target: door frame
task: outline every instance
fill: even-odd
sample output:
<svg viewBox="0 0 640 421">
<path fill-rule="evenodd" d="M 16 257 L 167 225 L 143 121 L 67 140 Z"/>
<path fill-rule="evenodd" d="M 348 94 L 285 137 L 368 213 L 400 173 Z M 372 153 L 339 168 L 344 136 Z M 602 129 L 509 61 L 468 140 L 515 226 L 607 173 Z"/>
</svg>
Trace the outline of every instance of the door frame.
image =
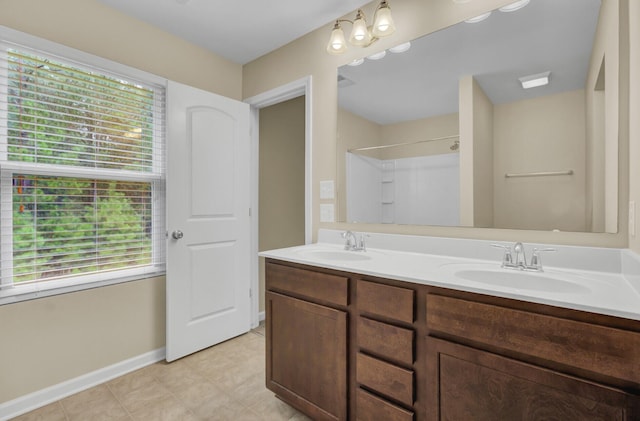
<svg viewBox="0 0 640 421">
<path fill-rule="evenodd" d="M 259 259 L 258 255 L 259 247 L 259 147 L 259 110 L 303 95 L 305 96 L 305 244 L 311 243 L 312 239 L 312 120 L 312 75 L 302 78 L 246 99 L 243 101 L 250 105 L 250 204 L 250 243 L 251 261 L 250 265 L 251 287 L 251 328 L 257 327 L 260 321 L 264 319 L 264 313 L 259 314 Z"/>
</svg>

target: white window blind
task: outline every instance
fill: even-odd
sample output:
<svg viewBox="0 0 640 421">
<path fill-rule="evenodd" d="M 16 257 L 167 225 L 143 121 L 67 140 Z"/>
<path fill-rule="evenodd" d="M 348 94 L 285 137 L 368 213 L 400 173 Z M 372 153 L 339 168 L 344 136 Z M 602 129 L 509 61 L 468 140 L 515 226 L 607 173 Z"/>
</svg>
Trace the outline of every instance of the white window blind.
<svg viewBox="0 0 640 421">
<path fill-rule="evenodd" d="M 47 282 L 83 282 L 162 271 L 164 263 L 164 88 L 25 47 L 5 42 L 0 52 L 0 284 L 3 290 Z"/>
</svg>

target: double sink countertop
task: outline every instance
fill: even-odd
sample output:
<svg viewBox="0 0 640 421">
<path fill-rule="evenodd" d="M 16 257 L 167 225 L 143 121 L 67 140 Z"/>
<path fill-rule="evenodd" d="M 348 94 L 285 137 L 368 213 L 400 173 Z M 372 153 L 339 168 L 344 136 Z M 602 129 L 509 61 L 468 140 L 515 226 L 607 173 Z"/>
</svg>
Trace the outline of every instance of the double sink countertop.
<svg viewBox="0 0 640 421">
<path fill-rule="evenodd" d="M 544 265 L 544 273 L 501 268 L 501 259 L 493 260 L 368 247 L 366 251 L 346 251 L 342 245 L 328 242 L 312 244 L 260 252 L 260 256 L 284 261 L 366 275 L 508 298 L 620 317 L 636 320 L 640 320 L 640 291 L 621 272 Z M 585 259 L 592 261 L 593 255 L 586 255 Z"/>
</svg>

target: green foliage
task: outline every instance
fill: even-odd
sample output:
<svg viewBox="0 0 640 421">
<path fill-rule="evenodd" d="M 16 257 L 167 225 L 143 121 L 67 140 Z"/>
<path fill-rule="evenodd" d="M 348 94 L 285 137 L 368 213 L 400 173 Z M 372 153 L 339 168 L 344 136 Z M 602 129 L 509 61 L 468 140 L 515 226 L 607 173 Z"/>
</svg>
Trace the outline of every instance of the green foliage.
<svg viewBox="0 0 640 421">
<path fill-rule="evenodd" d="M 8 105 L 8 160 L 60 166 L 81 166 L 150 172 L 152 167 L 153 125 L 153 92 L 145 88 L 13 50 L 9 55 Z M 151 183 L 104 181 L 80 178 L 35 176 L 14 175 L 13 200 L 13 282 L 21 282 L 150 264 L 152 243 L 151 232 Z"/>
<path fill-rule="evenodd" d="M 78 274 L 102 270 L 149 264 L 151 257 L 151 233 L 149 227 L 151 219 L 151 192 L 149 183 L 123 183 L 56 177 L 17 176 L 15 180 L 14 195 L 14 282 Z M 19 187 L 23 193 L 17 194 Z"/>
</svg>

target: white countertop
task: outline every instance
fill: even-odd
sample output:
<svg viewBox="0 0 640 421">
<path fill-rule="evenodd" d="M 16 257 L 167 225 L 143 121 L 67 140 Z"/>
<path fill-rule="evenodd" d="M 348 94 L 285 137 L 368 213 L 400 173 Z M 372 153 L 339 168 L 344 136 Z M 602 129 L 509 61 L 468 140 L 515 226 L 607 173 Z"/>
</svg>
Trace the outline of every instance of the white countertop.
<svg viewBox="0 0 640 421">
<path fill-rule="evenodd" d="M 309 245 L 260 252 L 260 256 L 291 262 L 408 282 L 521 300 L 631 319 L 640 321 L 640 294 L 622 274 L 614 272 L 545 266 L 542 274 L 500 268 L 500 260 L 479 259 L 376 248 L 368 248 L 366 252 L 344 251 L 343 245 L 330 243 L 318 243 Z M 468 280 L 461 277 L 464 271 L 478 273 L 488 271 L 492 279 L 505 279 L 497 284 Z M 510 274 L 514 277 L 522 277 L 519 289 L 508 283 Z M 345 253 L 354 253 L 344 257 L 350 260 L 339 258 Z"/>
</svg>

